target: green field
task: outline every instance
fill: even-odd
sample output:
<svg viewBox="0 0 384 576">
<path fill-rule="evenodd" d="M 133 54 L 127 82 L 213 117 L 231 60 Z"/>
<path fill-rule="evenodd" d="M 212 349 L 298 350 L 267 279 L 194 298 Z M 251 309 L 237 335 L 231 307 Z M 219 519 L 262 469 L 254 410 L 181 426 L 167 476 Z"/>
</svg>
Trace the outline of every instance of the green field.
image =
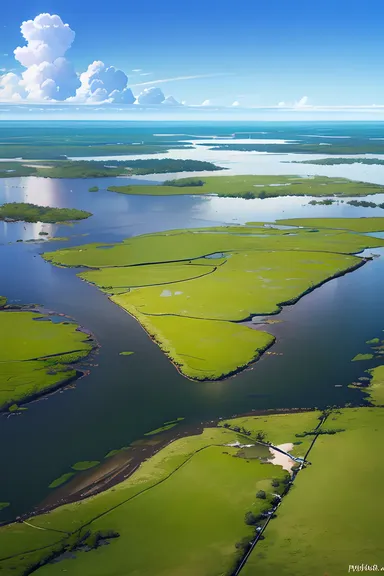
<svg viewBox="0 0 384 576">
<path fill-rule="evenodd" d="M 367 233 L 380 231 L 384 231 L 384 217 L 370 217 L 368 218 L 299 218 L 283 219 L 277 220 L 278 224 L 293 226 L 298 226 L 323 229 L 336 229 Z"/>
<path fill-rule="evenodd" d="M 0 206 L 0 220 L 22 221 L 29 222 L 57 223 L 62 222 L 85 219 L 93 215 L 89 212 L 77 209 L 61 208 L 55 208 L 26 203 L 7 203 Z"/>
<path fill-rule="evenodd" d="M 242 576 L 309 576 L 341 576 L 348 573 L 349 566 L 363 564 L 384 566 L 384 552 L 382 544 L 382 535 L 384 527 L 384 506 L 380 498 L 383 467 L 380 456 L 384 432 L 384 410 L 376 408 L 343 409 L 329 418 L 324 429 L 340 428 L 345 430 L 333 435 L 320 435 L 308 457 L 312 464 L 300 473 L 295 481 L 294 487 L 284 499 L 278 510 L 277 519 L 270 522 L 265 532 L 265 540 L 259 541 L 242 572 Z"/>
<path fill-rule="evenodd" d="M 128 194 L 149 195 L 216 194 L 221 197 L 243 197 L 248 199 L 284 196 L 363 196 L 374 194 L 383 193 L 384 188 L 379 185 L 353 181 L 341 178 L 332 178 L 321 176 L 314 177 L 255 175 L 234 176 L 209 176 L 202 179 L 204 185 L 196 185 L 202 181 L 197 178 L 195 185 L 185 185 L 193 179 L 181 179 L 172 181 L 172 185 L 163 184 L 157 185 L 139 185 L 112 186 L 107 189 L 114 192 Z"/>
<path fill-rule="evenodd" d="M 257 517 L 270 507 L 274 494 L 283 494 L 288 474 L 278 464 L 262 463 L 266 448 L 245 449 L 227 446 L 237 440 L 244 444 L 254 444 L 256 435 L 262 431 L 273 445 L 295 444 L 293 453 L 303 458 L 314 436 L 305 434 L 314 430 L 321 415 L 318 411 L 298 413 L 240 417 L 221 422 L 220 428 L 208 428 L 198 435 L 175 440 L 143 463 L 133 475 L 111 489 L 79 502 L 62 506 L 48 513 L 27 519 L 28 524 L 15 523 L 0 528 L 0 569 L 3 576 L 23 576 L 39 563 L 38 576 L 58 576 L 65 572 L 73 576 L 229 576 L 243 553 L 245 544 L 255 536 L 255 529 L 244 521 L 250 513 Z M 379 495 L 383 468 L 380 457 L 384 427 L 384 410 L 379 408 L 348 408 L 332 411 L 322 426 L 308 457 L 310 463 L 297 476 L 292 487 L 277 510 L 277 517 L 266 525 L 263 539 L 257 543 L 242 572 L 246 575 L 279 576 L 341 576 L 347 572 L 349 565 L 370 564 L 384 565 L 382 538 L 384 508 Z M 256 525 L 263 526 L 266 519 L 258 518 Z M 265 491 L 265 498 L 255 496 Z M 104 538 L 109 545 L 100 545 Z M 53 552 L 58 558 L 53 563 Z"/>
<path fill-rule="evenodd" d="M 15 523 L 0 528 L 0 571 L 3 576 L 22 576 L 30 565 L 49 558 L 53 550 L 64 552 L 72 546 L 75 559 L 64 559 L 36 570 L 39 575 L 55 576 L 65 571 L 74 576 L 148 576 L 196 576 L 216 576 L 229 573 L 242 550 L 235 545 L 251 538 L 255 529 L 244 522 L 245 514 L 251 512 L 256 516 L 271 506 L 272 496 L 283 492 L 288 474 L 279 465 L 265 464 L 256 456 L 245 457 L 241 449 L 225 445 L 237 441 L 253 443 L 254 439 L 224 428 L 208 428 L 198 435 L 178 439 L 144 462 L 134 474 L 113 488 L 80 502 L 63 506 L 43 515 L 31 517 L 26 524 Z M 267 430 L 270 441 L 276 443 L 295 442 L 295 435 L 315 426 L 318 422 L 319 412 L 289 415 L 273 415 L 248 419 L 247 426 L 256 430 L 261 426 Z M 119 537 L 111 539 L 109 546 L 100 546 L 87 552 L 76 549 L 84 536 L 90 548 L 94 547 L 97 534 L 119 533 Z M 266 499 L 255 498 L 260 490 L 266 491 Z M 142 553 L 149 546 L 151 554 Z M 299 454 L 304 455 L 305 445 Z"/>
<path fill-rule="evenodd" d="M 135 317 L 184 375 L 195 380 L 219 379 L 240 370 L 259 358 L 260 354 L 273 343 L 273 337 L 264 332 L 237 323 L 258 314 L 273 314 L 279 312 L 283 303 L 293 303 L 301 296 L 334 276 L 338 276 L 361 265 L 361 260 L 352 254 L 365 248 L 382 246 L 384 241 L 343 230 L 328 230 L 329 223 L 324 219 L 324 230 L 308 228 L 282 230 L 265 226 L 261 223 L 245 226 L 216 227 L 191 230 L 177 230 L 134 237 L 117 244 L 93 244 L 45 253 L 44 258 L 54 264 L 68 266 L 86 266 L 94 269 L 78 274 L 82 279 L 93 283 L 110 295 L 111 299 Z M 362 226 L 371 229 L 383 227 L 382 219 L 353 219 L 351 224 L 342 220 L 335 221 L 335 226 L 357 229 Z M 320 229 L 323 221 L 316 220 Z"/>
<path fill-rule="evenodd" d="M 370 370 L 369 371 L 372 377 L 368 388 L 364 390 L 368 392 L 371 402 L 375 405 L 384 406 L 384 365 L 382 365 L 377 367 Z"/>
<path fill-rule="evenodd" d="M 0 410 L 4 410 L 14 404 L 22 403 L 76 377 L 76 370 L 72 363 L 87 356 L 93 347 L 87 335 L 77 329 L 77 324 L 52 323 L 48 317 L 36 312 L 2 310 L 0 316 Z"/>
</svg>

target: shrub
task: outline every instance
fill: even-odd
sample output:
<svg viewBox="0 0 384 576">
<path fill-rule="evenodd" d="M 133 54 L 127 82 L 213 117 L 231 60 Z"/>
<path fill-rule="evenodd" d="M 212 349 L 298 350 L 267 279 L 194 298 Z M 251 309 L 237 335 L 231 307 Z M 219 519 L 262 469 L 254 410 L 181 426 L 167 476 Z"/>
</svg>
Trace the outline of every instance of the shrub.
<svg viewBox="0 0 384 576">
<path fill-rule="evenodd" d="M 260 517 L 255 515 L 255 514 L 250 511 L 248 511 L 245 515 L 244 522 L 245 520 L 245 524 L 252 526 L 256 524 L 260 518 Z"/>
<path fill-rule="evenodd" d="M 263 499 L 267 498 L 266 497 L 266 492 L 263 490 L 259 490 L 256 494 L 256 498 Z"/>
</svg>

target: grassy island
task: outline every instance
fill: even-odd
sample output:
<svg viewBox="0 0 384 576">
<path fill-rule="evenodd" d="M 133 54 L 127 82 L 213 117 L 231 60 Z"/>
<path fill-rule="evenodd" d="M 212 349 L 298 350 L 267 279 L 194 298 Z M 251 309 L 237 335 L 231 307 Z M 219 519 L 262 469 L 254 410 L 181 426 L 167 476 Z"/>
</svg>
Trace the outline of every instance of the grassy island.
<svg viewBox="0 0 384 576">
<path fill-rule="evenodd" d="M 152 158 L 154 159 L 136 160 L 49 160 L 35 162 L 30 161 L 26 164 L 20 161 L 1 162 L 0 167 L 0 178 L 26 177 L 31 176 L 49 178 L 103 178 L 123 175 L 127 176 L 181 172 L 208 171 L 219 171 L 224 169 L 210 162 L 195 160 L 166 158 L 162 159 Z"/>
<path fill-rule="evenodd" d="M 370 165 L 384 165 L 384 159 L 372 158 L 325 158 L 323 159 L 317 159 L 301 161 L 291 161 L 290 163 L 317 165 L 341 165 L 345 164 L 349 165 L 359 163 L 357 164 Z"/>
<path fill-rule="evenodd" d="M 52 390 L 77 377 L 77 371 L 73 364 L 77 361 L 87 356 L 94 346 L 90 340 L 89 336 L 79 330 L 77 324 L 52 323 L 48 317 L 37 312 L 7 309 L 3 309 L 0 314 L 0 411 L 8 408 L 14 404 L 24 403 L 33 398 Z"/>
<path fill-rule="evenodd" d="M 85 219 L 93 215 L 91 213 L 83 210 L 64 208 L 55 208 L 37 205 L 29 203 L 15 203 L 7 203 L 1 206 L 0 207 L 0 220 L 33 222 L 54 223 L 78 220 Z"/>
<path fill-rule="evenodd" d="M 341 575 L 349 565 L 384 563 L 382 544 L 383 506 L 378 496 L 383 468 L 379 455 L 384 438 L 384 408 L 348 408 L 322 414 L 317 411 L 238 418 L 221 422 L 220 427 L 203 429 L 202 434 L 176 439 L 146 461 L 129 477 L 113 488 L 79 502 L 65 505 L 44 514 L 27 517 L 25 523 L 15 523 L 0 527 L 0 569 L 4 576 L 21 576 L 36 572 L 41 576 L 61 576 L 65 571 L 74 576 L 110 576 L 112 565 L 114 575 L 147 574 L 153 576 L 212 576 L 233 574 L 254 541 L 262 533 L 243 569 L 245 574 L 303 576 Z M 148 544 L 148 525 L 157 536 L 151 542 L 151 554 L 143 553 Z M 364 467 L 356 467 L 356 453 L 366 456 Z M 291 454 L 297 460 L 269 448 L 268 443 Z M 52 483 L 58 486 L 67 480 L 64 475 Z M 367 497 L 357 498 L 362 489 Z"/>
<path fill-rule="evenodd" d="M 104 244 L 93 244 L 45 253 L 44 258 L 56 265 L 69 266 L 85 266 L 92 269 L 79 274 L 82 279 L 92 283 L 108 294 L 113 301 L 134 316 L 185 376 L 197 380 L 220 379 L 238 371 L 257 359 L 275 341 L 272 335 L 240 323 L 258 314 L 277 314 L 285 303 L 293 303 L 305 294 L 326 281 L 361 266 L 365 261 L 354 255 L 365 248 L 384 246 L 384 241 L 349 231 L 368 231 L 384 229 L 384 218 L 361 219 L 337 219 L 281 221 L 291 224 L 295 229 L 283 230 L 260 224 L 171 231 L 144 235 L 128 239 L 118 244 L 110 244 L 108 250 L 103 250 Z"/>
<path fill-rule="evenodd" d="M 235 176 L 209 176 L 201 178 L 182 178 L 168 181 L 158 185 L 134 185 L 114 186 L 108 187 L 109 191 L 127 194 L 152 195 L 215 194 L 221 197 L 242 197 L 246 199 L 265 198 L 283 196 L 363 196 L 373 194 L 383 193 L 384 187 L 379 185 L 353 181 L 341 178 L 334 178 L 319 176 L 312 177 L 282 176 L 237 175 Z"/>
</svg>

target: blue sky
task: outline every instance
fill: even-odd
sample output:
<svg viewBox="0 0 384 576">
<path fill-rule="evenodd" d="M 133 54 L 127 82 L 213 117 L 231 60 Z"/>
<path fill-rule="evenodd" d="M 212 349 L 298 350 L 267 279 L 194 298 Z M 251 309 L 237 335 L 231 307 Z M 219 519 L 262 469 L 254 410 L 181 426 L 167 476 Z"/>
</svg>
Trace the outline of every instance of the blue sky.
<svg viewBox="0 0 384 576">
<path fill-rule="evenodd" d="M 15 5 L 14 0 L 3 0 L 0 9 L 0 67 L 4 71 L 22 72 L 24 68 L 14 59 L 13 49 L 26 43 L 19 32 L 22 21 L 33 19 L 40 13 L 58 14 L 77 35 L 65 57 L 72 62 L 77 73 L 83 72 L 92 61 L 98 60 L 121 69 L 126 73 L 135 96 L 154 82 L 165 94 L 191 105 L 197 105 L 207 100 L 213 106 L 231 106 L 235 100 L 244 108 L 276 106 L 280 101 L 291 107 L 305 96 L 307 105 L 322 106 L 358 106 L 384 103 L 384 82 L 382 68 L 384 37 L 382 30 L 384 7 L 382 0 L 367 0 L 362 4 L 355 1 L 325 0 L 321 2 L 274 0 L 184 0 L 146 0 L 142 2 L 82 0 L 33 0 Z M 184 76 L 205 76 L 200 78 L 162 82 L 158 81 Z"/>
</svg>

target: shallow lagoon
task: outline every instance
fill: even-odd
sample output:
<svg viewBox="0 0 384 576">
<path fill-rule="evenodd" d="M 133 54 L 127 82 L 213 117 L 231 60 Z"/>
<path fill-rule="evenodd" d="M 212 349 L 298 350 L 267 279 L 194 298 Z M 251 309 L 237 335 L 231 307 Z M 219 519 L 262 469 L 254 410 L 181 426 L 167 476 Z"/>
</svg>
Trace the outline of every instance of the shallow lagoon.
<svg viewBox="0 0 384 576">
<path fill-rule="evenodd" d="M 269 408 L 324 406 L 328 404 L 360 403 L 363 398 L 362 392 L 346 387 L 371 366 L 351 362 L 351 358 L 364 350 L 364 342 L 382 331 L 384 302 L 382 287 L 384 279 L 384 259 L 379 257 L 353 273 L 326 284 L 275 318 L 284 321 L 267 327 L 278 339 L 277 344 L 260 361 L 238 376 L 223 381 L 203 383 L 191 382 L 180 376 L 156 345 L 152 343 L 136 321 L 108 300 L 100 291 L 77 278 L 75 270 L 56 268 L 43 261 L 39 255 L 42 251 L 80 243 L 117 241 L 131 235 L 166 229 L 273 220 L 280 217 L 339 216 L 383 216 L 383 210 L 358 208 L 343 204 L 328 206 L 308 206 L 309 198 L 276 198 L 265 200 L 250 200 L 210 197 L 149 197 L 127 196 L 108 192 L 104 189 L 122 179 L 84 180 L 56 180 L 26 178 L 0 180 L 0 201 L 24 201 L 90 210 L 95 216 L 70 226 L 0 222 L 0 259 L 2 270 L 0 293 L 9 297 L 11 303 L 37 303 L 57 312 L 67 314 L 92 331 L 101 345 L 95 366 L 88 377 L 78 381 L 77 386 L 34 403 L 22 415 L 0 418 L 0 433 L 3 439 L 3 462 L 7 462 L 7 475 L 0 478 L 0 499 L 13 504 L 2 512 L 2 519 L 10 518 L 36 505 L 47 495 L 49 482 L 67 471 L 74 461 L 101 460 L 110 450 L 127 445 L 167 421 L 180 417 L 189 425 L 225 416 Z M 61 237 L 69 237 L 69 242 L 41 241 L 40 231 L 46 231 Z M 95 183 L 102 189 L 92 195 L 87 189 Z M 40 240 L 36 243 L 15 243 L 19 238 Z M 128 357 L 118 355 L 125 350 L 136 352 Z M 351 319 L 360 328 L 351 331 Z M 24 487 L 28 477 L 28 492 Z"/>
</svg>

